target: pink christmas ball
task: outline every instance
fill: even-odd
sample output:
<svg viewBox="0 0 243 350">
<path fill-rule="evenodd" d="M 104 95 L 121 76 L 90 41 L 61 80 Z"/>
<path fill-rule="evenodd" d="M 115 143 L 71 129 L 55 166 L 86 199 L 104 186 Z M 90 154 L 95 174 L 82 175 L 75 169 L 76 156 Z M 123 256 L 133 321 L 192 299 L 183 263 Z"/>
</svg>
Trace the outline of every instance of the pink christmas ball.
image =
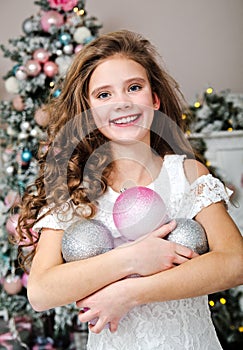
<svg viewBox="0 0 243 350">
<path fill-rule="evenodd" d="M 45 76 L 51 77 L 55 76 L 58 72 L 58 68 L 57 64 L 51 61 L 47 61 L 44 65 L 43 69 L 45 74 L 47 75 Z"/>
<path fill-rule="evenodd" d="M 25 65 L 26 69 L 26 71 L 29 77 L 30 76 L 34 77 L 38 75 L 39 75 L 40 71 L 41 71 L 41 67 L 40 63 L 36 60 L 30 60 L 28 61 L 27 61 Z"/>
<path fill-rule="evenodd" d="M 139 186 L 137 187 L 133 187 L 126 190 L 119 195 L 113 207 L 113 220 L 119 232 L 128 240 L 134 240 L 156 229 L 166 222 L 168 221 L 166 206 L 159 194 L 152 190 L 146 187 Z"/>
<path fill-rule="evenodd" d="M 79 44 L 75 47 L 74 52 L 77 53 L 82 50 L 83 46 L 82 44 Z"/>
<path fill-rule="evenodd" d="M 44 12 L 44 13 L 41 18 L 41 26 L 43 30 L 47 32 L 50 30 L 51 26 L 60 27 L 64 24 L 64 20 L 63 15 L 62 16 L 59 12 L 52 10 Z"/>
<path fill-rule="evenodd" d="M 44 63 L 48 61 L 50 55 L 49 52 L 42 48 L 38 48 L 40 49 L 35 50 L 33 54 L 34 61 L 35 60 L 36 60 L 40 63 Z"/>
<path fill-rule="evenodd" d="M 23 98 L 19 95 L 18 95 L 14 97 L 12 101 L 13 106 L 16 111 L 23 111 L 25 107 Z"/>
<path fill-rule="evenodd" d="M 19 216 L 19 214 L 15 214 L 11 216 L 7 219 L 6 225 L 6 229 L 8 233 L 13 235 L 17 235 L 16 227 L 17 227 Z"/>
<path fill-rule="evenodd" d="M 7 194 L 5 198 L 4 197 L 4 202 L 7 207 L 9 208 L 13 206 L 14 205 L 15 205 L 19 204 L 20 200 L 20 197 L 18 193 L 12 190 L 10 190 Z"/>
<path fill-rule="evenodd" d="M 34 118 L 37 124 L 43 127 L 46 127 L 48 125 L 49 119 L 49 114 L 41 108 L 40 108 L 38 109 L 37 109 L 35 113 Z"/>
<path fill-rule="evenodd" d="M 21 290 L 23 286 L 22 284 L 21 277 L 16 275 L 11 275 L 13 274 L 6 276 L 3 282 L 3 287 L 6 292 L 10 295 L 14 295 L 19 293 Z"/>
</svg>

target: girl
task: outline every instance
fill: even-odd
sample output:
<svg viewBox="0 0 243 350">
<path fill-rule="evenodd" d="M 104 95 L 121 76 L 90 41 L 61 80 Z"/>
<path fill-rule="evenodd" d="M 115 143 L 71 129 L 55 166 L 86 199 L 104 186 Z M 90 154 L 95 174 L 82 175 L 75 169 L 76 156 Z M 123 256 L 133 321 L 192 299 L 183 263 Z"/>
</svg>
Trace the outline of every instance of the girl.
<svg viewBox="0 0 243 350">
<path fill-rule="evenodd" d="M 241 235 L 225 209 L 229 199 L 229 192 L 220 181 L 211 175 L 203 164 L 194 159 L 193 153 L 184 137 L 181 117 L 182 101 L 177 85 L 161 66 L 155 50 L 149 42 L 138 34 L 123 30 L 103 35 L 83 48 L 77 55 L 64 82 L 61 95 L 50 103 L 50 126 L 48 130 L 48 148 L 40 157 L 40 174 L 33 188 L 29 188 L 23 199 L 18 231 L 31 239 L 35 248 L 29 255 L 21 254 L 25 265 L 31 264 L 28 286 L 28 297 L 34 309 L 40 311 L 76 301 L 78 306 L 87 311 L 79 315 L 81 322 L 88 322 L 96 318 L 97 322 L 89 325 L 88 350 L 109 350 L 202 349 L 221 350 L 210 316 L 206 294 L 240 285 L 243 280 L 243 244 Z M 124 243 L 112 220 L 112 207 L 121 190 L 132 186 L 144 186 L 156 190 L 166 202 L 170 217 L 193 218 L 202 225 L 207 235 L 209 252 L 199 256 L 184 246 L 163 239 L 176 225 L 174 220 L 130 244 Z M 67 227 L 78 220 L 88 221 L 93 218 L 101 221 L 113 235 L 115 248 L 103 254 L 76 261 L 65 263 L 62 253 L 62 237 Z M 141 278 L 124 278 L 132 274 L 139 274 Z"/>
</svg>

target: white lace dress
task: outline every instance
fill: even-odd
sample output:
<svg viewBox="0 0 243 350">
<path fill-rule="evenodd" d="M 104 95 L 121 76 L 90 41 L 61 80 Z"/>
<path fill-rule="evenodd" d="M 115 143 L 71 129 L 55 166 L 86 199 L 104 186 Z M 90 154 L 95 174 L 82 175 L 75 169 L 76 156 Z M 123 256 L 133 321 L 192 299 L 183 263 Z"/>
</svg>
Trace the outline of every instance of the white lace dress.
<svg viewBox="0 0 243 350">
<path fill-rule="evenodd" d="M 211 350 L 217 350 L 222 349 L 217 337 L 211 318 L 207 296 L 163 302 L 150 303 L 133 308 L 120 322 L 118 330 L 113 334 L 106 328 L 99 334 L 89 333 L 87 350 Z M 185 156 L 167 155 L 160 173 L 156 180 L 148 187 L 158 192 L 166 203 L 171 218 L 192 218 L 202 209 L 210 204 L 223 200 L 228 204 L 230 193 L 219 180 L 210 175 L 200 176 L 193 184 L 189 184 L 184 173 L 184 162 Z M 121 236 L 115 227 L 112 216 L 112 209 L 115 201 L 119 194 L 109 188 L 106 194 L 99 201 L 100 209 L 95 217 L 108 227 L 112 233 L 116 245 L 122 244 Z M 70 223 L 58 221 L 55 215 L 50 215 L 37 223 L 34 229 L 44 227 L 65 229 Z"/>
</svg>

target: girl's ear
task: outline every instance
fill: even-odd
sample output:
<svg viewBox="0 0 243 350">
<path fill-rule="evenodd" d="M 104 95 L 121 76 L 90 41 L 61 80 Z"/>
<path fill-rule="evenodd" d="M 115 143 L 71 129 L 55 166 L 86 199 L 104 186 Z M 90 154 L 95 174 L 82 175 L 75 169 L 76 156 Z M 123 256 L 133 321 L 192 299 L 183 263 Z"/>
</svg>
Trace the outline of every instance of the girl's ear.
<svg viewBox="0 0 243 350">
<path fill-rule="evenodd" d="M 160 100 L 157 94 L 155 93 L 153 93 L 153 104 L 154 110 L 158 110 L 160 107 Z"/>
</svg>

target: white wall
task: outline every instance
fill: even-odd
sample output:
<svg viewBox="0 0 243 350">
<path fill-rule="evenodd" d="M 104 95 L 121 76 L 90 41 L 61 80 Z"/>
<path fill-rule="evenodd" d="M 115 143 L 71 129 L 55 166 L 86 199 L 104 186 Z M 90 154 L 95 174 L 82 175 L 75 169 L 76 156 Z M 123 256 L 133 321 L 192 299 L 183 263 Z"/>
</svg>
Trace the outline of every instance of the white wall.
<svg viewBox="0 0 243 350">
<path fill-rule="evenodd" d="M 154 43 L 163 57 L 169 71 L 178 81 L 187 99 L 191 101 L 207 87 L 211 85 L 218 91 L 230 89 L 234 92 L 243 92 L 243 0 L 125 0 L 86 0 L 86 9 L 89 15 L 94 15 L 104 24 L 101 33 L 120 29 L 129 29 L 142 33 Z M 22 33 L 21 25 L 25 19 L 39 10 L 38 6 L 34 5 L 34 0 L 0 0 L 0 43 L 6 43 L 9 38 L 16 37 Z M 14 66 L 12 62 L 0 57 L 0 76 L 4 75 L 8 68 Z M 7 97 L 1 81 L 0 88 L 0 99 Z"/>
</svg>

